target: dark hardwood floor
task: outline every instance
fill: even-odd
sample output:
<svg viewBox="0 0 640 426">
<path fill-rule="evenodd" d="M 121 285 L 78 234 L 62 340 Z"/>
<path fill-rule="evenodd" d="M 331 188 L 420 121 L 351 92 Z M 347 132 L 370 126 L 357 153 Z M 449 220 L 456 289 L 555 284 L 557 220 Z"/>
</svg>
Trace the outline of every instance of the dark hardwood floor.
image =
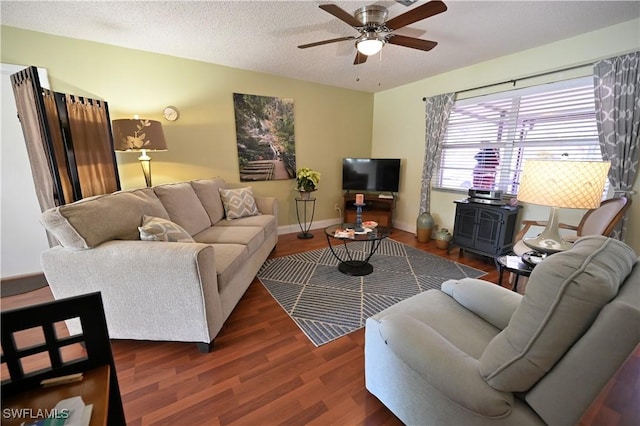
<svg viewBox="0 0 640 426">
<path fill-rule="evenodd" d="M 312 344 L 258 281 L 254 280 L 216 338 L 213 353 L 199 354 L 195 344 L 164 342 L 113 340 L 112 345 L 125 412 L 128 425 L 269 425 L 273 424 L 362 425 L 398 425 L 403 424 L 374 397 L 367 392 L 364 385 L 364 329 L 360 330 L 317 348 Z M 450 254 L 436 248 L 434 242 L 418 243 L 414 234 L 394 229 L 392 239 L 488 272 L 483 278 L 496 284 L 498 277 L 493 261 L 467 254 L 460 258 L 457 249 Z M 314 230 L 314 239 L 300 240 L 294 234 L 282 235 L 271 257 L 279 257 L 326 246 L 327 242 L 321 230 Z M 49 287 L 28 293 L 0 299 L 2 310 L 53 300 Z M 582 425 L 608 423 L 587 422 Z"/>
</svg>

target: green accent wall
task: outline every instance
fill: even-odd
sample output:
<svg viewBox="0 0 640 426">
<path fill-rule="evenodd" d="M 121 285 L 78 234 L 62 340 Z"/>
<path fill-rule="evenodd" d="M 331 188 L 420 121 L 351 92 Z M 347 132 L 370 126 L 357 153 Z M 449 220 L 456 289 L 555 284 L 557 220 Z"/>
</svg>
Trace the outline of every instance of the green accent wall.
<svg viewBox="0 0 640 426">
<path fill-rule="evenodd" d="M 338 219 L 333 205 L 341 203 L 341 158 L 346 157 L 394 157 L 403 159 L 400 191 L 394 216 L 394 226 L 414 233 L 419 206 L 420 183 L 424 149 L 425 122 L 423 97 L 534 75 L 640 50 L 640 19 L 621 24 L 463 68 L 375 94 L 343 89 L 207 63 L 1 26 L 1 62 L 37 66 L 48 69 L 52 90 L 105 99 L 109 104 L 112 119 L 130 117 L 135 114 L 163 122 L 169 150 L 151 154 L 154 184 L 220 175 L 230 183 L 239 184 L 232 93 L 240 93 L 293 98 L 295 103 L 295 124 L 298 167 L 309 167 L 322 173 L 315 218 L 317 222 Z M 277 196 L 280 204 L 279 226 L 297 225 L 293 197 L 294 180 L 252 183 L 256 194 Z M 431 212 L 440 227 L 453 228 L 454 200 L 467 197 L 465 190 L 458 193 L 433 191 Z M 136 154 L 118 153 L 117 157 L 123 189 L 145 186 Z M 627 242 L 640 253 L 640 199 L 631 208 Z M 591 74 L 588 66 L 577 70 L 524 81 L 517 87 Z M 549 210 L 525 206 L 522 218 L 546 219 Z M 162 109 L 168 105 L 177 106 L 181 117 L 173 123 L 162 119 Z M 562 211 L 562 221 L 576 224 L 583 211 Z M 477 96 L 488 91 L 475 91 L 464 96 Z M 637 179 L 635 186 L 636 194 L 640 189 Z"/>
<path fill-rule="evenodd" d="M 370 156 L 373 113 L 373 94 L 360 91 L 349 90 L 197 61 L 2 26 L 1 31 L 1 63 L 38 66 L 47 69 L 52 90 L 107 100 L 112 119 L 131 118 L 135 115 L 162 121 L 169 151 L 151 153 L 153 185 L 218 175 L 233 185 L 246 185 L 239 180 L 233 101 L 233 93 L 292 98 L 294 103 L 297 166 L 311 168 L 322 173 L 319 189 L 315 194 L 317 198 L 315 221 L 337 220 L 334 205 L 342 201 L 341 180 L 342 157 Z M 294 197 L 294 179 L 250 183 L 256 195 L 275 196 L 279 201 L 279 226 L 297 225 Z M 143 187 L 145 183 L 136 153 L 117 153 L 117 160 L 123 189 Z M 169 105 L 176 106 L 180 113 L 178 121 L 168 122 L 162 116 L 162 110 Z"/>
<path fill-rule="evenodd" d="M 394 217 L 394 226 L 415 232 L 419 206 L 422 167 L 424 158 L 425 120 L 425 104 L 421 99 L 443 93 L 454 92 L 494 83 L 517 79 L 584 64 L 640 50 L 640 20 L 636 19 L 596 31 L 456 70 L 375 94 L 373 128 L 372 155 L 380 157 L 391 156 L 403 158 L 403 171 L 400 184 L 401 191 Z M 454 222 L 455 206 L 453 201 L 467 197 L 466 189 L 456 192 L 432 191 L 431 213 L 437 225 L 452 230 Z M 626 242 L 640 254 L 640 179 L 636 179 L 634 188 L 636 195 L 631 207 Z M 593 74 L 590 65 L 576 70 L 521 81 L 515 87 L 521 87 Z M 544 207 L 524 205 L 521 218 L 547 220 L 550 210 Z M 564 210 L 560 213 L 562 222 L 577 225 L 585 210 Z M 471 97 L 510 89 L 513 84 L 506 84 L 499 87 L 464 93 L 462 97 Z M 533 232 L 541 232 L 540 227 Z"/>
</svg>

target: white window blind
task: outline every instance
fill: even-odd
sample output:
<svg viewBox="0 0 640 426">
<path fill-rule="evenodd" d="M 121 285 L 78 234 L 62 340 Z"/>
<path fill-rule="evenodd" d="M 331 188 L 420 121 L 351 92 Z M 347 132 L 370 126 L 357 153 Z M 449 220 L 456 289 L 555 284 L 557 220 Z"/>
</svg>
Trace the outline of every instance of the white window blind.
<svg viewBox="0 0 640 426">
<path fill-rule="evenodd" d="M 457 101 L 451 113 L 443 145 L 439 166 L 434 175 L 432 182 L 434 188 L 454 189 L 459 190 L 473 187 L 484 189 L 501 189 L 506 194 L 516 194 L 521 171 L 526 159 L 559 159 L 566 155 L 570 160 L 602 161 L 598 140 L 592 77 L 571 80 Z"/>
</svg>

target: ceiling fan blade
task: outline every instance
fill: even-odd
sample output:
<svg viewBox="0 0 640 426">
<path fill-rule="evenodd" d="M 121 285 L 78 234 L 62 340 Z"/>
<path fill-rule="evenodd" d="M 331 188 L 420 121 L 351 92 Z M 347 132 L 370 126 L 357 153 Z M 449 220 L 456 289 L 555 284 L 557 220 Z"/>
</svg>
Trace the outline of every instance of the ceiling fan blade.
<svg viewBox="0 0 640 426">
<path fill-rule="evenodd" d="M 400 15 L 393 18 L 386 22 L 386 27 L 391 30 L 395 30 L 443 12 L 447 11 L 447 7 L 441 0 L 432 0 L 432 1 L 417 7 Z"/>
<path fill-rule="evenodd" d="M 349 40 L 353 40 L 357 37 L 351 36 L 345 36 L 347 37 L 343 37 L 332 39 L 321 41 L 316 42 L 307 44 L 299 45 L 298 48 L 303 49 L 322 45 L 337 42 Z"/>
<path fill-rule="evenodd" d="M 388 43 L 425 51 L 428 51 L 434 48 L 438 43 L 433 41 L 425 40 L 399 35 L 393 34 L 388 38 L 387 43 Z"/>
<path fill-rule="evenodd" d="M 368 56 L 363 54 L 358 51 L 356 51 L 356 56 L 354 60 L 354 65 L 357 65 L 365 63 L 368 57 Z"/>
<path fill-rule="evenodd" d="M 334 4 L 327 4 L 323 5 L 318 5 L 321 9 L 329 13 L 346 23 L 354 27 L 359 27 L 363 24 L 355 18 L 352 14 L 350 14 L 338 6 Z"/>
</svg>

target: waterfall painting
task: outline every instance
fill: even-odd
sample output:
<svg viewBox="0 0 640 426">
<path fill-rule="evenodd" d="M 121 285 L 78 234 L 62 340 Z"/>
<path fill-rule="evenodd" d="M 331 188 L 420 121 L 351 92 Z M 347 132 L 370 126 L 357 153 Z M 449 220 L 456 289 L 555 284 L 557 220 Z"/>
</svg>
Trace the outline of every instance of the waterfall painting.
<svg viewBox="0 0 640 426">
<path fill-rule="evenodd" d="M 295 178 L 296 172 L 294 118 L 294 103 L 292 99 L 233 93 L 240 178 L 241 182 L 286 179 Z"/>
</svg>

